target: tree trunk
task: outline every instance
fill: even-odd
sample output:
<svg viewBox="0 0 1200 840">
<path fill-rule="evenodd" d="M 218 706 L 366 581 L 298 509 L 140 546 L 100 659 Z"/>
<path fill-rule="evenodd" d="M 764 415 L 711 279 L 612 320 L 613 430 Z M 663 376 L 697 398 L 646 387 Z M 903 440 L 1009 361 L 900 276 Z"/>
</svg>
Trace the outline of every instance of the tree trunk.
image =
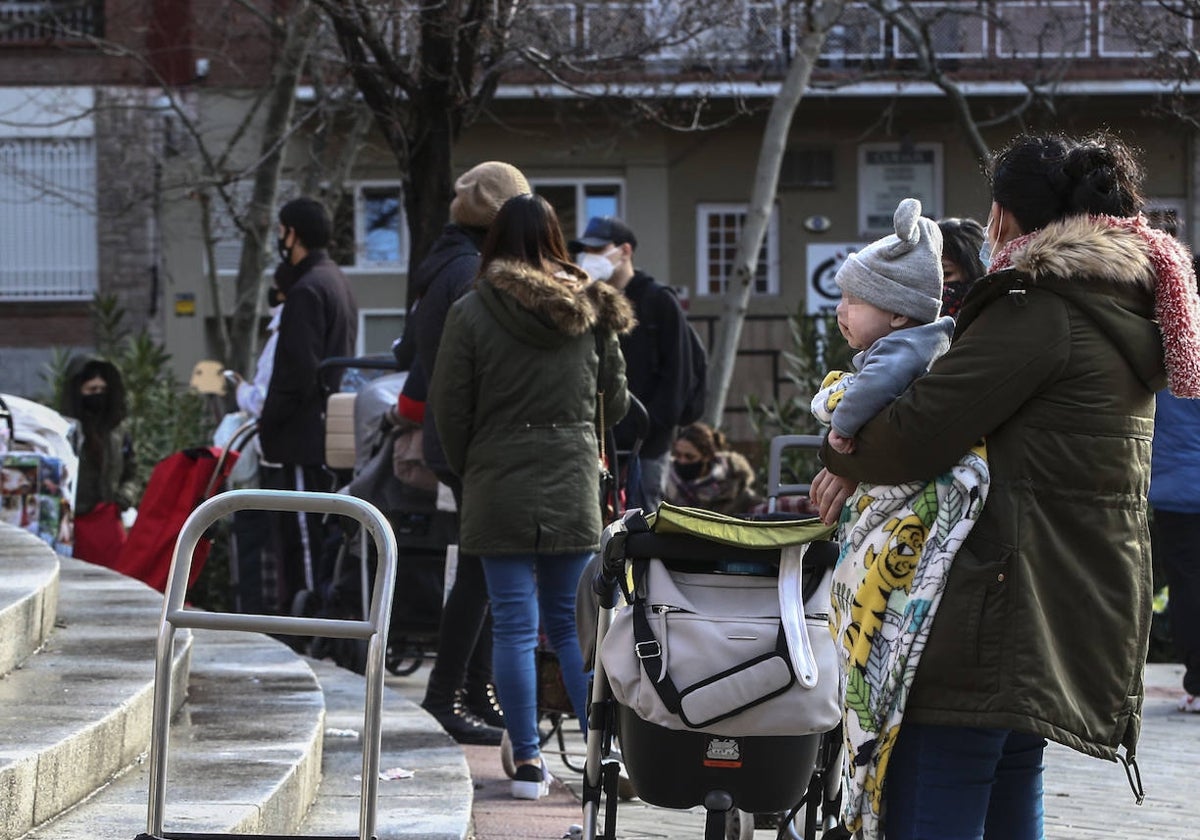
<svg viewBox="0 0 1200 840">
<path fill-rule="evenodd" d="M 794 113 L 804 93 L 828 31 L 841 13 L 846 0 L 818 0 L 807 8 L 808 21 L 797 44 L 797 49 L 781 88 L 770 109 L 762 141 L 746 220 L 735 257 L 733 275 L 728 281 L 716 344 L 710 353 L 708 392 L 705 421 L 715 427 L 720 427 L 735 365 L 743 325 L 753 287 L 755 271 L 777 193 L 779 173 Z"/>
<path fill-rule="evenodd" d="M 450 191 L 453 181 L 452 164 L 453 134 L 450 128 L 448 115 L 443 112 L 439 114 L 432 113 L 421 121 L 430 126 L 428 134 L 411 149 L 408 172 L 404 181 L 404 201 L 410 241 L 406 306 L 411 308 L 414 300 L 413 273 L 442 231 L 449 218 Z M 431 125 L 425 120 L 432 120 L 436 123 Z"/>
<path fill-rule="evenodd" d="M 267 243 L 273 241 L 273 230 L 284 145 L 290 132 L 297 84 L 319 21 L 317 9 L 310 3 L 302 0 L 286 18 L 287 26 L 283 46 L 275 65 L 261 142 L 261 164 L 256 170 L 251 200 L 243 219 L 244 236 L 236 284 L 228 364 L 233 369 L 246 373 L 250 371 L 258 345 L 259 324 L 264 308 L 265 273 L 267 262 Z"/>
</svg>

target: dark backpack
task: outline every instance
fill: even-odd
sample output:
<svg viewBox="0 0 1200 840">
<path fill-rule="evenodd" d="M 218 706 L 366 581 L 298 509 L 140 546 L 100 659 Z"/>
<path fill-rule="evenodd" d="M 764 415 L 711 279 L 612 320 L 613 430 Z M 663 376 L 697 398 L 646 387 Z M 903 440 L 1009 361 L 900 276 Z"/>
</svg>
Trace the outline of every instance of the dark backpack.
<svg viewBox="0 0 1200 840">
<path fill-rule="evenodd" d="M 699 335 L 693 326 L 688 322 L 689 342 L 690 380 L 679 420 L 679 426 L 686 426 L 703 418 L 707 397 L 707 351 Z"/>
</svg>

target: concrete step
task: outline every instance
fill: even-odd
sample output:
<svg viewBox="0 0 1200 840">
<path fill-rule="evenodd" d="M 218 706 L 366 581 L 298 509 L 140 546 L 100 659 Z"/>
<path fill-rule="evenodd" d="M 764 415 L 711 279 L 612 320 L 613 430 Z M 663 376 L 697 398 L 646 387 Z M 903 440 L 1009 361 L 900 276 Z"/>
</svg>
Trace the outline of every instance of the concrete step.
<svg viewBox="0 0 1200 840">
<path fill-rule="evenodd" d="M 15 647 L 30 649 L 37 637 L 45 640 L 0 682 L 0 832 L 0 836 L 14 838 L 82 801 L 132 764 L 148 749 L 152 710 L 153 661 L 162 596 L 147 587 L 104 568 L 56 555 L 39 543 L 49 557 L 59 563 L 56 609 L 43 603 L 40 622 L 32 616 L 39 611 L 30 604 L 30 618 L 19 625 L 26 638 Z M 192 635 L 183 633 L 177 640 L 172 662 L 176 702 L 182 703 Z M 46 637 L 44 616 L 58 613 L 52 632 Z M 6 529 L 6 544 L 12 546 L 12 529 Z M 0 553 L 6 571 L 11 554 Z"/>
<path fill-rule="evenodd" d="M 33 535 L 14 528 L 0 530 L 0 561 L 3 565 L 3 573 L 0 577 L 0 676 L 8 674 L 43 644 L 52 631 L 56 615 L 59 566 L 57 555 L 46 551 L 46 545 Z"/>
<path fill-rule="evenodd" d="M 324 699 L 312 670 L 284 644 L 259 634 L 195 631 L 186 701 L 171 722 L 165 788 L 164 829 L 169 832 L 285 834 L 296 830 L 315 797 L 320 778 Z M 149 798 L 149 762 L 143 758 L 76 808 L 24 835 L 26 839 L 84 840 L 99 837 L 130 840 L 146 829 Z"/>
<path fill-rule="evenodd" d="M 305 659 L 271 637 L 252 633 L 197 631 L 178 633 L 163 826 L 167 832 L 356 836 L 358 831 L 365 679 L 329 663 Z M 0 840 L 131 838 L 146 830 L 149 790 L 148 767 L 154 652 L 162 605 L 161 595 L 130 579 L 89 564 L 64 558 L 59 576 L 59 624 L 45 645 L 0 683 Z M 462 840 L 469 831 L 473 788 L 464 753 L 424 711 L 392 690 L 384 690 L 382 770 L 410 769 L 412 777 L 380 781 L 375 830 L 380 840 Z M 7 569 L 8 553 L 0 547 L 0 561 Z"/>
</svg>

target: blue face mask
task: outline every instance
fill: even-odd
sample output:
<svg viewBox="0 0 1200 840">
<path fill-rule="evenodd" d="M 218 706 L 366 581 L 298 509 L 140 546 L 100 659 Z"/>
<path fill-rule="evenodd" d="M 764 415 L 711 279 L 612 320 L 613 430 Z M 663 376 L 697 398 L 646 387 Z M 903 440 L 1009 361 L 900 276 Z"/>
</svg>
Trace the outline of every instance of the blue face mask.
<svg viewBox="0 0 1200 840">
<path fill-rule="evenodd" d="M 990 266 L 992 257 L 992 247 L 990 241 L 985 238 L 985 239 L 979 250 L 979 258 L 985 270 L 990 270 Z"/>
</svg>

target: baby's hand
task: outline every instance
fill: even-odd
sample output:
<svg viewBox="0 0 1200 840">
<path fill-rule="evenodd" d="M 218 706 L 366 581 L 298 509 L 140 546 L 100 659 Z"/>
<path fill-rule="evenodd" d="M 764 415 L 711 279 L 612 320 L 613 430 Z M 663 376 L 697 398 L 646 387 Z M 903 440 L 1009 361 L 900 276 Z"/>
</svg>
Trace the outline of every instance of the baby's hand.
<svg viewBox="0 0 1200 840">
<path fill-rule="evenodd" d="M 831 428 L 828 434 L 828 441 L 831 447 L 838 453 L 848 455 L 853 453 L 855 448 L 854 439 L 851 437 L 845 437 Z"/>
</svg>

